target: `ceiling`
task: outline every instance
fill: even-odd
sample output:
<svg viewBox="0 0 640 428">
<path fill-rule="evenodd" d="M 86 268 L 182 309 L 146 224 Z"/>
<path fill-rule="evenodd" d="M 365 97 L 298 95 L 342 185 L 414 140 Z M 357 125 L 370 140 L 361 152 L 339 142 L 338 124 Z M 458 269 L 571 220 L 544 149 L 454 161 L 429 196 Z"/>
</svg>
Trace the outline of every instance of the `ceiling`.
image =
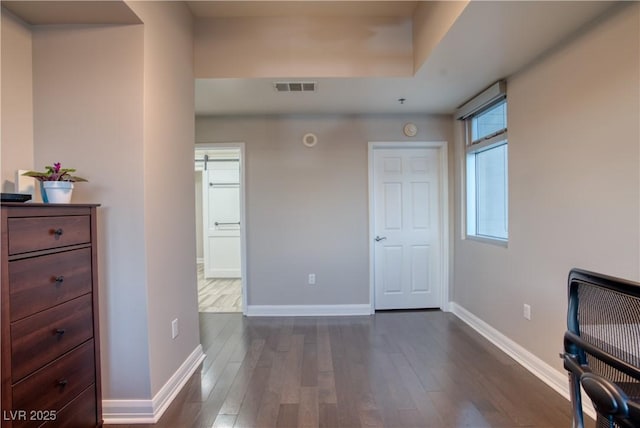
<svg viewBox="0 0 640 428">
<path fill-rule="evenodd" d="M 391 113 L 449 114 L 474 95 L 497 80 L 513 75 L 556 48 L 609 9 L 627 5 L 609 1 L 471 1 L 413 77 L 388 78 L 341 78 L 299 79 L 317 81 L 317 91 L 313 93 L 277 93 L 273 87 L 274 81 L 297 80 L 289 76 L 285 79 L 250 78 L 196 79 L 196 115 L 314 114 Z M 413 1 L 186 1 L 196 19 L 235 17 L 319 17 L 345 16 L 388 17 L 411 18 L 419 2 Z M 2 5 L 32 25 L 84 23 L 137 24 L 140 20 L 123 1 L 80 0 L 76 1 L 2 1 Z"/>
<path fill-rule="evenodd" d="M 608 9 L 620 6 L 608 1 L 520 1 L 508 2 L 476 1 L 469 4 L 413 77 L 393 78 L 343 78 L 299 79 L 303 81 L 317 81 L 317 91 L 313 93 L 277 93 L 272 86 L 275 81 L 297 79 L 243 79 L 239 78 L 213 79 L 196 79 L 196 115 L 316 114 L 400 114 L 404 113 L 449 114 L 467 100 L 497 80 L 513 75 L 561 44 Z M 303 2 L 239 2 L 187 2 L 197 17 L 252 16 L 276 16 L 280 14 L 314 14 L 357 13 L 375 14 L 395 13 L 402 17 L 410 16 L 417 2 L 365 2 L 335 2 L 313 2 L 314 6 L 305 7 Z M 401 105 L 398 98 L 406 98 Z"/>
<path fill-rule="evenodd" d="M 77 24 L 141 24 L 140 18 L 122 1 L 104 0 L 44 1 L 18 1 L 2 0 L 2 6 L 32 25 L 54 25 Z"/>
<path fill-rule="evenodd" d="M 186 2 L 195 17 L 201 18 L 226 17 L 272 17 L 295 16 L 305 17 L 312 16 L 371 16 L 411 17 L 418 1 L 362 1 L 358 0 L 344 1 L 315 1 L 190 1 Z"/>
</svg>

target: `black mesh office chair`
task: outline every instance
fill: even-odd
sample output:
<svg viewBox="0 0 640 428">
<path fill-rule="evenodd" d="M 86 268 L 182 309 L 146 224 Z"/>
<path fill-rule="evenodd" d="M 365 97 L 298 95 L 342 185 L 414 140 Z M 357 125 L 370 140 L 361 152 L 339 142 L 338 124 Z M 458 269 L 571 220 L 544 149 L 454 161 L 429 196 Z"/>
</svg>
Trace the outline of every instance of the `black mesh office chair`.
<svg viewBox="0 0 640 428">
<path fill-rule="evenodd" d="M 573 428 L 584 428 L 581 398 L 581 388 L 592 401 L 597 414 L 596 427 L 640 427 L 640 284 L 573 268 L 569 275 L 568 329 L 564 337 L 564 368 L 568 370 L 574 415 Z"/>
</svg>

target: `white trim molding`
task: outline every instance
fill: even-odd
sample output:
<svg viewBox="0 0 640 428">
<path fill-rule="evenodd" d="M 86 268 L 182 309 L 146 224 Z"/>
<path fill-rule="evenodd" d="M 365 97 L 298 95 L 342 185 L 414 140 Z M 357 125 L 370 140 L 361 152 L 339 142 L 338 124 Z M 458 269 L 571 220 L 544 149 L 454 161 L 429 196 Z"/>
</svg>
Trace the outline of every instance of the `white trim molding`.
<svg viewBox="0 0 640 428">
<path fill-rule="evenodd" d="M 370 304 L 343 304 L 341 305 L 248 305 L 246 313 L 247 316 L 338 316 L 370 316 Z"/>
<path fill-rule="evenodd" d="M 565 399 L 570 400 L 570 392 L 567 374 L 557 370 L 514 341 L 509 338 L 455 302 L 450 302 L 451 312 L 485 338 L 546 384 L 564 397 Z M 583 395 L 582 404 L 584 413 L 595 419 L 596 414 L 589 398 Z"/>
<path fill-rule="evenodd" d="M 151 400 L 102 400 L 104 424 L 156 424 L 174 399 L 203 361 L 206 356 L 203 352 L 202 345 L 198 345 L 171 377 Z"/>
</svg>

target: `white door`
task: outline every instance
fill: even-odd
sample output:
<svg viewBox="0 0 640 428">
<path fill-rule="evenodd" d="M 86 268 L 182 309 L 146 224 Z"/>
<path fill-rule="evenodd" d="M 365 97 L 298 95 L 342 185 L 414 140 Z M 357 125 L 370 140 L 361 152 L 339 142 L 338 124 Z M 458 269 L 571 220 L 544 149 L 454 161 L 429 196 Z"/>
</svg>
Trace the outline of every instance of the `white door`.
<svg viewBox="0 0 640 428">
<path fill-rule="evenodd" d="M 374 164 L 373 174 L 374 220 L 374 273 L 375 309 L 437 308 L 441 305 L 441 246 L 439 194 L 440 190 L 439 175 L 439 150 L 435 148 L 402 148 L 398 149 L 375 149 L 373 158 Z"/>
<path fill-rule="evenodd" d="M 239 162 L 235 160 L 216 160 L 207 162 L 207 168 L 203 172 L 203 218 L 205 227 L 204 254 L 204 274 L 206 278 L 241 278 L 241 273 L 240 222 L 240 199 Z"/>
</svg>

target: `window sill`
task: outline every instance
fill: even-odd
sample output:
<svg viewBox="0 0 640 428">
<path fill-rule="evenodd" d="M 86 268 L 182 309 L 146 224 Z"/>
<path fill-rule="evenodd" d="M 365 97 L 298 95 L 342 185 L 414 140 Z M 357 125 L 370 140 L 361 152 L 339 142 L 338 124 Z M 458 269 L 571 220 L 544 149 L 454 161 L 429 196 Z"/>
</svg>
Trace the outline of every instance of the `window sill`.
<svg viewBox="0 0 640 428">
<path fill-rule="evenodd" d="M 473 235 L 468 235 L 464 238 L 467 240 L 485 243 L 502 247 L 507 248 L 508 248 L 508 240 L 504 239 L 496 238 L 492 238 Z"/>
</svg>

